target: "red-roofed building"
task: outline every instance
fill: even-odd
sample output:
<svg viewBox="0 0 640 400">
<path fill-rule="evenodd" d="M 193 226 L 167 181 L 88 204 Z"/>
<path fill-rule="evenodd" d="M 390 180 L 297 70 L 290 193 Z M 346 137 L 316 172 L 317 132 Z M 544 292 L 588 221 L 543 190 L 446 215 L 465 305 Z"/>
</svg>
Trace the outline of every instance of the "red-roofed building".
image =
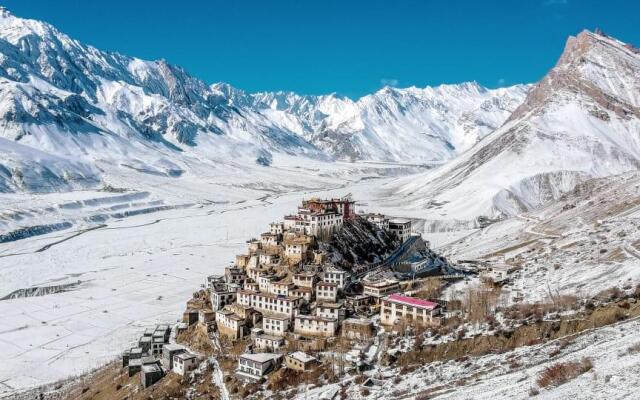
<svg viewBox="0 0 640 400">
<path fill-rule="evenodd" d="M 440 321 L 441 309 L 437 303 L 430 301 L 398 294 L 392 294 L 381 299 L 381 306 L 380 310 L 381 316 L 381 323 L 384 325 L 396 325 L 400 324 L 415 325 L 440 325 Z"/>
</svg>

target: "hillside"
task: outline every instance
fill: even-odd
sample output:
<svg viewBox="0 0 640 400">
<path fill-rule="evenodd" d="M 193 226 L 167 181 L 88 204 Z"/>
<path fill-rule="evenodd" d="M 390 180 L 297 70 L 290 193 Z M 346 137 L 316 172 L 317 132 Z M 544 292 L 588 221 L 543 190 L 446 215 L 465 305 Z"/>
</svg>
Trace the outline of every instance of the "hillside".
<svg viewBox="0 0 640 400">
<path fill-rule="evenodd" d="M 416 177 L 401 178 L 380 196 L 398 195 L 391 203 L 400 206 L 425 209 L 433 228 L 469 221 L 468 226 L 479 216 L 500 218 L 531 210 L 557 198 L 588 178 L 608 176 L 638 169 L 640 157 L 640 99 L 637 94 L 640 87 L 640 53 L 633 47 L 602 34 L 584 31 L 574 38 L 570 38 L 558 63 L 528 94 L 524 102 L 509 118 L 504 125 L 486 137 L 470 150 L 443 167 Z"/>
</svg>

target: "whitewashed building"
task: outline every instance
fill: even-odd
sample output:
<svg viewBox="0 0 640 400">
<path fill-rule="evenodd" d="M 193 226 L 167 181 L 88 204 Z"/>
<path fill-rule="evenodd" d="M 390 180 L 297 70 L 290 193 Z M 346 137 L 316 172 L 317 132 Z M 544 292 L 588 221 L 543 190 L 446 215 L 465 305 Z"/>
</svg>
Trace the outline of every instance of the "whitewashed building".
<svg viewBox="0 0 640 400">
<path fill-rule="evenodd" d="M 290 321 L 290 317 L 285 314 L 274 314 L 264 313 L 262 321 L 262 328 L 264 332 L 269 335 L 280 336 L 284 336 L 289 329 Z"/>
<path fill-rule="evenodd" d="M 193 370 L 197 367 L 197 358 L 194 354 L 187 352 L 184 352 L 174 355 L 173 364 L 173 372 L 183 376 Z"/>
<path fill-rule="evenodd" d="M 337 284 L 339 289 L 343 289 L 345 285 L 346 281 L 346 277 L 347 275 L 346 271 L 340 270 L 334 268 L 330 268 L 323 272 L 323 281 L 326 282 L 333 283 Z"/>
<path fill-rule="evenodd" d="M 238 367 L 236 371 L 236 377 L 253 381 L 260 381 L 262 378 L 278 368 L 282 362 L 282 355 L 274 353 L 257 353 L 255 354 L 242 354 L 239 358 L 238 363 Z"/>
<path fill-rule="evenodd" d="M 295 317 L 294 328 L 294 333 L 304 336 L 313 336 L 330 337 L 335 336 L 338 326 L 338 321 L 332 318 L 328 318 L 306 315 L 299 315 Z"/>
<path fill-rule="evenodd" d="M 393 325 L 399 323 L 403 323 L 421 325 L 439 325 L 441 310 L 438 304 L 430 301 L 397 294 L 393 294 L 382 299 L 381 303 L 380 314 L 381 318 L 380 321 L 382 325 Z"/>
<path fill-rule="evenodd" d="M 323 301 L 334 302 L 337 300 L 338 290 L 338 285 L 334 283 L 324 282 L 321 281 L 316 284 L 316 297 L 317 301 Z"/>
<path fill-rule="evenodd" d="M 403 242 L 407 240 L 411 235 L 412 227 L 412 223 L 410 219 L 400 218 L 395 218 L 390 220 L 388 224 L 389 228 L 389 231 L 394 234 Z"/>
<path fill-rule="evenodd" d="M 400 291 L 400 286 L 398 281 L 394 279 L 384 279 L 376 281 L 365 281 L 363 284 L 363 295 L 371 296 L 378 299 L 392 293 L 396 293 Z"/>
</svg>

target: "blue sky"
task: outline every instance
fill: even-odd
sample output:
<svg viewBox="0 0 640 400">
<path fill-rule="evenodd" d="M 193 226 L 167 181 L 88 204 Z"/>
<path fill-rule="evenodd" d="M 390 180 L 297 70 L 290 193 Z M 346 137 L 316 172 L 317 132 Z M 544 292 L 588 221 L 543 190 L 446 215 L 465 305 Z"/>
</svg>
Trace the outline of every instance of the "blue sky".
<svg viewBox="0 0 640 400">
<path fill-rule="evenodd" d="M 489 87 L 537 81 L 553 66 L 563 48 L 567 36 L 586 28 L 592 30 L 598 27 L 626 42 L 640 43 L 640 2 L 631 0 L 594 0 L 452 1 L 352 0 L 292 1 L 240 0 L 232 1 L 90 0 L 6 0 L 1 3 L 18 16 L 46 20 L 74 38 L 97 47 L 147 59 L 163 58 L 182 67 L 209 83 L 223 81 L 249 91 L 291 90 L 306 94 L 319 94 L 335 92 L 355 98 L 374 91 L 386 84 L 399 87 L 433 85 L 474 80 Z"/>
</svg>

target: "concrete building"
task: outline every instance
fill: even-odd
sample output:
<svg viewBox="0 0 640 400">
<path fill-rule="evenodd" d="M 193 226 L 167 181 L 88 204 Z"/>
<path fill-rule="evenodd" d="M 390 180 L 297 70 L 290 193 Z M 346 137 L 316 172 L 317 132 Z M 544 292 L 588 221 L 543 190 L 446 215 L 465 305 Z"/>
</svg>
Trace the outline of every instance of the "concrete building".
<svg viewBox="0 0 640 400">
<path fill-rule="evenodd" d="M 139 348 L 131 348 L 128 353 L 128 360 L 127 364 L 129 377 L 133 376 L 133 375 L 141 370 L 142 363 L 141 361 L 143 353 L 142 354 L 142 349 L 138 347 Z"/>
<path fill-rule="evenodd" d="M 298 215 L 301 219 L 300 223 L 303 227 L 304 234 L 320 238 L 328 238 L 342 227 L 343 223 L 343 216 L 336 211 L 322 211 L 316 212 L 303 208 L 299 208 Z"/>
<path fill-rule="evenodd" d="M 373 322 L 369 319 L 361 318 L 350 318 L 343 321 L 341 328 L 343 336 L 349 339 L 356 340 L 365 340 L 371 338 L 375 335 L 375 330 Z"/>
<path fill-rule="evenodd" d="M 330 337 L 335 336 L 338 326 L 338 321 L 333 318 L 327 318 L 315 316 L 303 315 L 299 315 L 295 317 L 294 328 L 294 333 L 304 336 L 311 336 Z"/>
<path fill-rule="evenodd" d="M 486 267 L 485 269 L 481 270 L 479 275 L 483 279 L 491 281 L 491 282 L 501 284 L 508 280 L 511 274 L 517 269 L 515 266 L 504 264 L 494 264 Z"/>
<path fill-rule="evenodd" d="M 284 239 L 284 245 L 285 249 L 284 253 L 287 258 L 290 262 L 304 262 L 307 258 L 308 252 L 313 243 L 313 238 L 309 236 L 305 235 L 286 235 Z"/>
<path fill-rule="evenodd" d="M 245 379 L 251 381 L 260 381 L 265 376 L 279 367 L 282 361 L 282 355 L 274 353 L 258 353 L 254 354 L 242 354 L 239 358 L 238 363 L 238 367 L 236 371 L 236 376 L 241 379 Z"/>
<path fill-rule="evenodd" d="M 150 336 L 143 336 L 139 339 L 138 344 L 138 346 L 142 349 L 143 353 L 147 354 L 151 353 L 152 341 L 152 337 Z"/>
<path fill-rule="evenodd" d="M 143 388 L 146 388 L 152 385 L 158 381 L 163 378 L 163 373 L 161 369 L 156 362 L 152 364 L 142 365 L 141 367 L 141 371 L 140 375 Z"/>
<path fill-rule="evenodd" d="M 373 224 L 380 229 L 384 230 L 388 230 L 389 228 L 389 218 L 382 214 L 376 213 L 371 213 L 367 214 L 363 214 L 362 216 L 368 221 Z"/>
<path fill-rule="evenodd" d="M 356 213 L 355 206 L 355 201 L 354 201 L 346 197 L 345 198 L 323 199 L 314 198 L 307 200 L 303 200 L 301 208 L 310 210 L 312 212 L 318 212 L 316 213 L 332 211 L 338 213 L 345 220 L 349 220 L 355 218 Z"/>
<path fill-rule="evenodd" d="M 258 292 L 259 290 L 259 284 L 256 282 L 246 280 L 244 284 L 242 290 L 245 291 L 251 291 Z"/>
<path fill-rule="evenodd" d="M 269 232 L 265 232 L 260 235 L 260 239 L 261 243 L 263 249 L 270 247 L 276 247 L 280 244 L 282 236 L 282 234 L 276 234 Z"/>
<path fill-rule="evenodd" d="M 166 344 L 164 347 L 162 356 L 161 360 L 162 366 L 167 372 L 173 370 L 173 364 L 174 356 L 181 353 L 185 352 L 186 350 L 184 346 L 176 344 Z"/>
<path fill-rule="evenodd" d="M 411 235 L 412 224 L 410 219 L 400 218 L 396 218 L 389 220 L 388 227 L 389 225 L 389 231 L 394 234 L 403 242 L 407 240 Z"/>
<path fill-rule="evenodd" d="M 258 261 L 260 265 L 263 265 L 267 266 L 272 265 L 276 265 L 280 262 L 280 257 L 278 253 L 272 251 L 270 252 L 262 250 L 257 253 L 258 257 Z"/>
<path fill-rule="evenodd" d="M 236 266 L 242 269 L 244 269 L 248 264 L 250 259 L 250 255 L 240 254 L 242 255 L 236 255 L 235 260 L 235 262 Z"/>
<path fill-rule="evenodd" d="M 200 310 L 199 311 L 199 323 L 203 324 L 207 324 L 215 320 L 215 312 L 211 310 L 207 309 L 202 309 Z"/>
<path fill-rule="evenodd" d="M 400 291 L 400 286 L 398 281 L 393 279 L 385 279 L 377 281 L 367 281 L 363 282 L 363 294 L 378 299 L 388 295 L 392 293 L 396 293 Z"/>
<path fill-rule="evenodd" d="M 305 353 L 300 351 L 295 352 L 286 356 L 285 357 L 285 366 L 290 369 L 302 372 L 305 372 L 313 369 L 319 364 L 317 359 Z"/>
<path fill-rule="evenodd" d="M 430 301 L 397 294 L 393 294 L 382 299 L 380 313 L 381 318 L 380 322 L 384 325 L 394 325 L 403 323 L 410 325 L 419 325 L 423 326 L 430 325 L 439 325 L 441 310 L 438 304 Z"/>
<path fill-rule="evenodd" d="M 336 302 L 338 293 L 338 285 L 334 283 L 324 282 L 321 281 L 316 284 L 316 300 L 319 301 Z"/>
</svg>

